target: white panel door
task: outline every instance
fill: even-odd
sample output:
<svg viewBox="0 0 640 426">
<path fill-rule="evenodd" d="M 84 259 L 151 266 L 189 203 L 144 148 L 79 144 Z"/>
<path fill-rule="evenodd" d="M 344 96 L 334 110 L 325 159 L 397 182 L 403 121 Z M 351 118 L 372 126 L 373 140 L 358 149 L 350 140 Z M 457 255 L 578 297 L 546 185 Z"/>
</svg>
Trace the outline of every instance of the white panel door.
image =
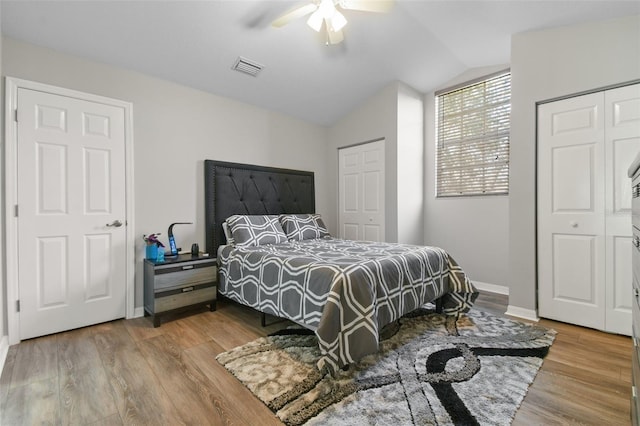
<svg viewBox="0 0 640 426">
<path fill-rule="evenodd" d="M 384 211 L 385 203 L 385 193 L 384 189 L 385 179 L 385 149 L 384 140 L 381 140 L 351 147 L 339 149 L 339 237 L 352 240 L 385 241 L 385 215 Z"/>
<path fill-rule="evenodd" d="M 20 340 L 124 317 L 126 281 L 125 255 L 126 234 L 124 226 L 126 210 L 125 193 L 125 113 L 123 108 L 22 88 L 18 88 L 17 196 L 18 202 L 18 272 L 20 307 Z"/>
<path fill-rule="evenodd" d="M 632 273 L 632 255 L 631 186 L 627 171 L 640 148 L 640 84 L 605 91 L 604 95 L 605 99 L 605 147 L 606 169 L 606 223 L 606 252 L 607 290 L 606 330 L 631 336 Z"/>
<path fill-rule="evenodd" d="M 538 110 L 538 239 L 539 312 L 541 316 L 631 336 L 632 269 L 631 187 L 626 171 L 640 148 L 640 86 L 638 84 L 542 105 Z"/>
<path fill-rule="evenodd" d="M 605 198 L 605 164 L 603 98 L 601 94 L 593 94 L 542 105 L 538 108 L 538 254 L 539 316 L 600 329 L 604 328 L 605 316 Z"/>
</svg>

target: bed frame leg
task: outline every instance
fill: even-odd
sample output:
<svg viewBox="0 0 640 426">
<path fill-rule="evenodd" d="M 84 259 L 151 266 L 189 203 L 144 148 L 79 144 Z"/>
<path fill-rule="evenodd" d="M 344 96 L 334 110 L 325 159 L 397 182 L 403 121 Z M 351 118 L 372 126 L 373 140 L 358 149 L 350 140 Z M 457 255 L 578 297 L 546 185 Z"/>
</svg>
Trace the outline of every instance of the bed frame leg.
<svg viewBox="0 0 640 426">
<path fill-rule="evenodd" d="M 437 313 L 441 314 L 443 311 L 443 303 L 441 298 L 439 298 L 435 300 L 436 309 L 436 313 Z"/>
</svg>

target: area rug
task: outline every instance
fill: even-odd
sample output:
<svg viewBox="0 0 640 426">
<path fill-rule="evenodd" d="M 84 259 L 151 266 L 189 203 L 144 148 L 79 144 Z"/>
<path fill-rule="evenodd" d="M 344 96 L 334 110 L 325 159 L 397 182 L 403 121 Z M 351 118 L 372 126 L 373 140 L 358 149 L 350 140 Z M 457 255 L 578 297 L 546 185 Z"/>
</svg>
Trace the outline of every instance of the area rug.
<svg viewBox="0 0 640 426">
<path fill-rule="evenodd" d="M 555 337 L 555 331 L 514 321 L 476 310 L 455 319 L 424 308 L 400 319 L 396 324 L 383 330 L 379 353 L 372 355 L 334 375 L 322 374 L 314 367 L 320 355 L 315 336 L 307 330 L 290 328 L 218 355 L 216 359 L 275 413 L 287 425 L 334 425 L 510 425 Z"/>
</svg>

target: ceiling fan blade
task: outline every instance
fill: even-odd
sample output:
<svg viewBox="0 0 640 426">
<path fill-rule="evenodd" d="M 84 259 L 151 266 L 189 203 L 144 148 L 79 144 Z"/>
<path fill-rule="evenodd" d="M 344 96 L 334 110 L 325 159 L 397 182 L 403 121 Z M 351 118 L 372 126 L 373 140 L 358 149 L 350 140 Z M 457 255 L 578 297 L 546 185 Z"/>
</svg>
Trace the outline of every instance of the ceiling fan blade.
<svg viewBox="0 0 640 426">
<path fill-rule="evenodd" d="M 315 4 L 311 3 L 306 5 L 296 8 L 284 14 L 278 18 L 273 21 L 271 25 L 275 27 L 281 27 L 298 18 L 302 17 L 315 11 L 319 7 Z"/>
<path fill-rule="evenodd" d="M 393 6 L 395 2 L 394 0 L 339 0 L 339 4 L 341 8 L 348 10 L 352 10 L 370 12 L 375 12 L 384 13 L 390 11 Z"/>
<path fill-rule="evenodd" d="M 344 39 L 344 35 L 342 31 L 341 30 L 337 31 L 333 31 L 328 28 L 326 29 L 327 33 L 328 44 L 332 45 L 341 43 Z"/>
</svg>

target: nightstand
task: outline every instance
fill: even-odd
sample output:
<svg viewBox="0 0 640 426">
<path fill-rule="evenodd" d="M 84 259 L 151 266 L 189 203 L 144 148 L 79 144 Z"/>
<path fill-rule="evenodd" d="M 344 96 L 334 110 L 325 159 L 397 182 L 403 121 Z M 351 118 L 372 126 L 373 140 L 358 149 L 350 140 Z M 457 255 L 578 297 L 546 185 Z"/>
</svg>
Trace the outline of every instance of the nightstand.
<svg viewBox="0 0 640 426">
<path fill-rule="evenodd" d="M 169 313 L 188 309 L 196 306 L 209 305 L 212 312 L 216 307 L 217 275 L 217 259 L 212 257 L 194 256 L 190 254 L 183 254 L 173 257 L 166 257 L 165 262 L 157 263 L 148 259 L 144 260 L 144 303 L 145 315 L 151 315 L 154 327 L 160 326 L 160 317 Z"/>
</svg>

